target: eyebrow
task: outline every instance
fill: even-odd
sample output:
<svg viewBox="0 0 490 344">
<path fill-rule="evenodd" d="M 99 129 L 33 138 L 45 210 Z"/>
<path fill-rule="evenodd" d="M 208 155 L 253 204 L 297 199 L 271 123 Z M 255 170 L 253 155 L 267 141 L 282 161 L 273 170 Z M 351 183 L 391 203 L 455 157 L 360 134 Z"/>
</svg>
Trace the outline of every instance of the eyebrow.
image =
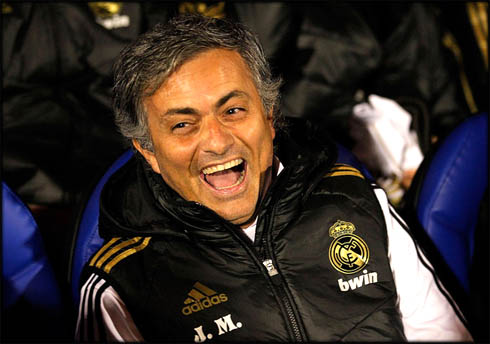
<svg viewBox="0 0 490 344">
<path fill-rule="evenodd" d="M 216 109 L 227 103 L 231 98 L 238 97 L 243 97 L 248 98 L 248 94 L 246 92 L 237 90 L 234 90 L 222 97 L 216 102 L 215 107 Z M 165 117 L 170 115 L 179 114 L 189 114 L 191 115 L 196 114 L 199 112 L 197 110 L 191 107 L 184 107 L 180 108 L 173 108 L 169 109 L 164 113 L 162 117 Z"/>
<path fill-rule="evenodd" d="M 173 108 L 169 109 L 163 114 L 162 118 L 168 116 L 176 114 L 197 114 L 197 111 L 194 109 L 190 107 L 184 107 L 182 108 Z"/>
<path fill-rule="evenodd" d="M 248 98 L 248 94 L 246 92 L 237 90 L 233 90 L 224 96 L 219 99 L 216 103 L 215 108 L 218 108 L 225 104 L 228 100 L 234 97 L 244 97 Z"/>
</svg>

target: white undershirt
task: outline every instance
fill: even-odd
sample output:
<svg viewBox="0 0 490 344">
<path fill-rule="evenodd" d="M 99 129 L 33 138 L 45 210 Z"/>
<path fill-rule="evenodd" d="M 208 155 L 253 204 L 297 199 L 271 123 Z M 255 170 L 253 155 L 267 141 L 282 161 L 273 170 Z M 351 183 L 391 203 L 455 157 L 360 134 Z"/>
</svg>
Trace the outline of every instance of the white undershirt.
<svg viewBox="0 0 490 344">
<path fill-rule="evenodd" d="M 257 219 L 258 218 L 256 218 L 253 224 L 246 228 L 243 228 L 243 232 L 249 237 L 252 242 L 254 242 L 256 229 Z"/>
<path fill-rule="evenodd" d="M 257 217 L 254 222 L 248 227 L 247 228 L 243 228 L 243 232 L 249 237 L 252 242 L 253 243 L 255 239 L 255 235 L 257 222 Z M 281 173 L 284 168 L 283 164 L 279 161 L 279 165 L 276 177 L 277 176 Z"/>
</svg>

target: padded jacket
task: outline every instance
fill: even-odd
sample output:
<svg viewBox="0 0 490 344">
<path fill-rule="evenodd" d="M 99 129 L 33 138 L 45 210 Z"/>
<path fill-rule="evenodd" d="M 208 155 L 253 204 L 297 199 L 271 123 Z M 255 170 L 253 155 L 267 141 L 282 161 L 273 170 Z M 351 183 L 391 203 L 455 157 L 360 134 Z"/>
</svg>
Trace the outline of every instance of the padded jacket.
<svg viewBox="0 0 490 344">
<path fill-rule="evenodd" d="M 388 258 L 387 235 L 382 211 L 369 184 L 357 170 L 349 166 L 335 164 L 336 152 L 333 145 L 316 143 L 304 151 L 289 141 L 279 145 L 278 155 L 285 168 L 274 181 L 257 211 L 258 217 L 254 243 L 237 227 L 202 205 L 184 200 L 165 184 L 140 157 L 134 158 L 111 178 L 102 193 L 99 230 L 106 243 L 89 261 L 82 277 L 82 286 L 91 275 L 103 279 L 121 296 L 142 336 L 148 341 L 204 341 L 209 339 L 227 341 L 330 341 L 401 340 L 405 338 L 397 303 L 397 294 Z M 102 317 L 97 311 L 88 316 Z"/>
</svg>

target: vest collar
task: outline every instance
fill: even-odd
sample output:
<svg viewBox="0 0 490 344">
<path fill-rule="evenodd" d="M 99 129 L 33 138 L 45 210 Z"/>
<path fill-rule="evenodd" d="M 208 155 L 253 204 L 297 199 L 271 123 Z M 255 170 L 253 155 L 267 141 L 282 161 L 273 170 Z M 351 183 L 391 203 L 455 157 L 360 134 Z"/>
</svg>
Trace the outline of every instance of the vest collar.
<svg viewBox="0 0 490 344">
<path fill-rule="evenodd" d="M 195 202 L 186 201 L 163 181 L 160 175 L 156 174 L 141 156 L 137 152 L 134 160 L 113 175 L 104 189 L 101 197 L 100 230 L 101 236 L 157 236 L 161 235 L 184 236 L 213 245 L 228 246 L 233 247 L 238 245 L 240 240 L 249 240 L 240 227 L 229 222 L 210 209 Z M 287 137 L 277 135 L 275 143 L 275 153 L 284 165 L 284 169 L 273 181 L 269 189 L 259 205 L 256 212 L 258 216 L 256 238 L 260 237 L 268 218 L 272 213 L 280 214 L 274 222 L 275 230 L 279 230 L 286 226 L 301 208 L 303 202 L 336 159 L 336 149 L 334 144 L 330 142 L 321 143 L 314 141 L 307 147 L 300 147 Z"/>
</svg>

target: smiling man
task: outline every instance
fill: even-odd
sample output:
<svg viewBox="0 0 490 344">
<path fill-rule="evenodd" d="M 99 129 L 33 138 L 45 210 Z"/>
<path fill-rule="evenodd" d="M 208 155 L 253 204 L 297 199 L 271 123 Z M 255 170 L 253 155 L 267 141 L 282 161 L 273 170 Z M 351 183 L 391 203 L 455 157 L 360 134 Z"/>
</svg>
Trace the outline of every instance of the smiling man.
<svg viewBox="0 0 490 344">
<path fill-rule="evenodd" d="M 114 107 L 118 126 L 137 151 L 134 158 L 110 178 L 101 195 L 99 231 L 106 244 L 90 258 L 82 276 L 81 297 L 76 337 L 83 341 L 255 341 L 292 341 L 465 340 L 471 339 L 462 318 L 436 280 L 430 265 L 411 238 L 405 224 L 390 206 L 383 191 L 367 181 L 359 171 L 348 165 L 336 163 L 337 150 L 327 139 L 312 139 L 299 146 L 283 133 L 278 109 L 280 80 L 273 78 L 257 38 L 240 24 L 197 16 L 182 16 L 157 26 L 122 51 L 115 67 Z"/>
<path fill-rule="evenodd" d="M 146 150 L 134 139 L 134 145 L 150 164 L 153 170 L 162 176 L 165 182 L 184 199 L 201 203 L 232 223 L 239 225 L 248 225 L 252 219 L 261 191 L 267 190 L 271 177 L 274 130 L 272 122 L 272 109 L 266 113 L 247 66 L 238 52 L 224 49 L 213 49 L 201 53 L 177 69 L 161 86 L 156 92 L 144 101 L 151 138 L 154 147 L 153 151 Z"/>
</svg>

